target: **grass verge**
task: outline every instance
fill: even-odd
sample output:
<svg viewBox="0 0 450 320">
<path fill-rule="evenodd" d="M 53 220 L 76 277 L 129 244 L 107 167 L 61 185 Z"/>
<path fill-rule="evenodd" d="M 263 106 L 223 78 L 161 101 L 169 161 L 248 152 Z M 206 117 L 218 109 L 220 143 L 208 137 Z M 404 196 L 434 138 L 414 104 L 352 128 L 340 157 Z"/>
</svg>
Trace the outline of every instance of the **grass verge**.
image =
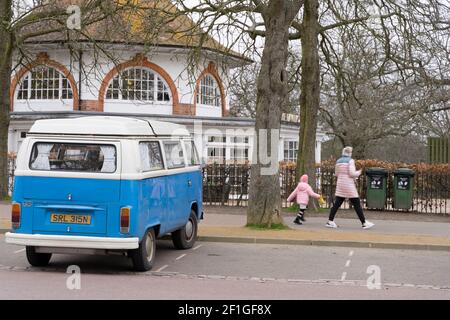
<svg viewBox="0 0 450 320">
<path fill-rule="evenodd" d="M 291 229 L 287 226 L 283 224 L 273 224 L 269 226 L 265 224 L 247 224 L 246 227 L 253 230 L 287 230 Z"/>
<path fill-rule="evenodd" d="M 293 204 L 291 207 L 283 208 L 282 211 L 288 213 L 298 213 L 299 209 L 299 205 L 297 204 Z M 328 213 L 330 209 L 328 208 L 324 208 L 320 207 L 317 212 L 318 213 Z M 316 212 L 314 208 L 315 207 L 310 206 L 307 210 L 307 212 L 311 212 L 314 213 Z"/>
</svg>

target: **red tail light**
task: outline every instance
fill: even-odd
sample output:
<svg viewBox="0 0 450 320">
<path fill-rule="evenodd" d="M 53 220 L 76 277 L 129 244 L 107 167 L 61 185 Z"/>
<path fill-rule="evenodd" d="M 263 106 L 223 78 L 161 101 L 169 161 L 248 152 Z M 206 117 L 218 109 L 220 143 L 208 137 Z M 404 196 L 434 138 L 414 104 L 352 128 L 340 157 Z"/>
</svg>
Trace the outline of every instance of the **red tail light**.
<svg viewBox="0 0 450 320">
<path fill-rule="evenodd" d="M 126 207 L 120 209 L 120 232 L 123 233 L 129 233 L 130 225 L 130 208 Z"/>
<path fill-rule="evenodd" d="M 20 204 L 16 203 L 13 203 L 12 206 L 11 216 L 12 228 L 17 229 L 20 227 L 21 213 L 21 208 Z"/>
</svg>

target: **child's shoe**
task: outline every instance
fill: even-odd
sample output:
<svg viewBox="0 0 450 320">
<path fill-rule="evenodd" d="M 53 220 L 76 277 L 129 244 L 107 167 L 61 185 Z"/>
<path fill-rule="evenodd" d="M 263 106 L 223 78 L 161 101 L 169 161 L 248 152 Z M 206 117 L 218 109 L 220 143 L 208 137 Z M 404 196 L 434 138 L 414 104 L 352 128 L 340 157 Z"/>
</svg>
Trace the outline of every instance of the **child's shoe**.
<svg viewBox="0 0 450 320">
<path fill-rule="evenodd" d="M 302 223 L 299 218 L 298 216 L 294 221 L 295 224 L 302 225 Z"/>
</svg>

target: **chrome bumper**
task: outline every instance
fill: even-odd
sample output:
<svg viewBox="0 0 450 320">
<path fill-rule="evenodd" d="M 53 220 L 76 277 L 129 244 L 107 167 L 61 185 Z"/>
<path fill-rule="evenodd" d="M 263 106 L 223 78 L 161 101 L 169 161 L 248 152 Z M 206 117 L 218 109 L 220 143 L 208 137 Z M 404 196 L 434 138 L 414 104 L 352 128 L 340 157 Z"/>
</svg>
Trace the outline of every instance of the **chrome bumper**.
<svg viewBox="0 0 450 320">
<path fill-rule="evenodd" d="M 53 235 L 31 234 L 24 234 L 7 232 L 5 235 L 5 239 L 6 243 L 11 244 L 27 246 L 62 248 L 75 248 L 98 249 L 105 249 L 118 250 L 122 249 L 126 250 L 131 249 L 137 249 L 139 246 L 139 238 L 135 237 L 131 238 L 94 237 L 84 236 L 69 236 Z"/>
</svg>

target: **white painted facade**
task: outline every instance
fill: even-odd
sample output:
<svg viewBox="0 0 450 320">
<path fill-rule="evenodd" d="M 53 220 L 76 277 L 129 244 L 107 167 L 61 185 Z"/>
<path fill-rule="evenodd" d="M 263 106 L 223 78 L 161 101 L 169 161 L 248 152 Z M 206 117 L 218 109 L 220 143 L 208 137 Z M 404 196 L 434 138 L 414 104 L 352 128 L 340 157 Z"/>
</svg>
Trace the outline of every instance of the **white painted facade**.
<svg viewBox="0 0 450 320">
<path fill-rule="evenodd" d="M 132 60 L 138 54 L 143 52 L 138 48 L 116 49 L 111 51 L 112 59 L 93 50 L 83 50 L 82 60 L 83 70 L 81 87 L 77 82 L 80 76 L 79 60 L 67 49 L 55 47 L 55 45 L 42 45 L 32 51 L 36 56 L 41 52 L 45 52 L 50 60 L 57 61 L 70 71 L 77 83 L 81 99 L 86 100 L 98 100 L 100 87 L 107 74 L 118 64 Z M 170 50 L 166 48 L 145 55 L 149 62 L 158 66 L 168 73 L 177 88 L 179 104 L 194 104 L 195 83 L 203 70 L 207 68 L 209 61 L 205 59 L 199 66 L 196 74 L 189 74 L 187 66 L 188 62 L 186 55 L 183 50 L 177 49 Z M 119 100 L 105 99 L 104 112 L 115 112 L 137 114 L 155 114 L 168 115 L 172 114 L 172 95 L 171 102 L 160 102 Z M 73 111 L 73 100 L 41 100 L 25 101 L 16 99 L 20 87 L 18 85 L 14 94 L 13 112 L 37 112 L 60 111 Z M 219 107 L 198 104 L 196 116 L 220 117 L 223 111 Z M 228 69 L 225 64 L 213 59 L 217 67 L 219 75 L 226 89 Z M 229 100 L 226 94 L 226 108 L 229 109 Z M 17 57 L 14 62 L 19 62 Z"/>
<path fill-rule="evenodd" d="M 248 158 L 238 162 L 252 162 L 254 155 L 253 151 L 255 138 L 254 133 L 254 121 L 250 119 L 239 119 L 233 118 L 225 121 L 221 118 L 211 117 L 168 116 L 160 115 L 146 116 L 148 115 L 138 114 L 139 118 L 156 120 L 181 124 L 187 128 L 193 138 L 203 162 L 206 163 L 221 162 L 211 158 L 208 154 L 211 148 L 220 149 L 224 149 L 224 162 L 233 164 L 232 149 L 248 149 Z M 66 113 L 45 113 L 35 114 L 31 113 L 23 114 L 13 114 L 9 134 L 9 150 L 16 153 L 30 128 L 37 119 L 48 118 L 58 118 L 75 117 L 97 115 L 102 115 L 101 113 L 85 112 L 70 112 Z M 295 124 L 283 123 L 280 132 L 278 155 L 278 160 L 281 161 L 287 160 L 284 157 L 285 152 L 284 147 L 286 142 L 298 142 L 298 125 Z M 320 163 L 320 153 L 322 140 L 323 142 L 326 136 L 318 132 L 316 143 L 316 161 Z M 214 142 L 209 141 L 211 136 L 223 137 L 224 141 Z M 243 138 L 243 141 L 235 142 L 234 137 Z M 129 116 L 126 114 L 110 114 L 108 115 Z M 246 136 L 249 141 L 245 141 Z"/>
<path fill-rule="evenodd" d="M 16 152 L 34 122 L 39 119 L 73 117 L 95 115 L 110 115 L 133 116 L 184 124 L 190 131 L 205 162 L 213 162 L 210 152 L 218 152 L 220 158 L 229 163 L 238 157 L 240 161 L 252 161 L 254 141 L 254 121 L 250 119 L 223 117 L 222 106 L 204 105 L 197 103 L 195 95 L 195 88 L 200 76 L 208 67 L 212 61 L 224 88 L 225 111 L 229 109 L 229 98 L 227 92 L 227 77 L 230 69 L 243 62 L 235 58 L 226 60 L 222 55 L 207 53 L 194 75 L 188 72 L 187 52 L 183 49 L 165 47 L 144 55 L 148 62 L 165 71 L 173 82 L 178 96 L 177 104 L 195 106 L 195 115 L 174 115 L 174 95 L 170 93 L 170 101 L 161 102 L 104 99 L 103 110 L 82 110 L 74 108 L 74 99 L 42 100 L 23 100 L 17 99 L 21 80 L 14 91 L 8 140 L 9 152 Z M 109 51 L 115 57 L 114 61 L 87 48 L 83 50 L 82 61 L 83 71 L 80 84 L 79 60 L 61 45 L 50 44 L 46 45 L 41 44 L 37 47 L 30 47 L 30 51 L 35 53 L 36 57 L 44 51 L 48 59 L 64 66 L 74 78 L 76 88 L 71 89 L 78 92 L 81 104 L 86 101 L 94 104 L 100 100 L 99 91 L 107 76 L 117 65 L 133 60 L 138 54 L 142 54 L 142 48 L 117 46 Z M 293 147 L 298 138 L 299 124 L 287 121 L 282 123 L 279 141 L 279 161 L 285 160 L 285 142 Z M 325 135 L 319 132 L 316 138 L 316 161 L 320 162 L 321 143 Z M 225 136 L 224 140 L 211 141 L 211 136 Z"/>
</svg>

